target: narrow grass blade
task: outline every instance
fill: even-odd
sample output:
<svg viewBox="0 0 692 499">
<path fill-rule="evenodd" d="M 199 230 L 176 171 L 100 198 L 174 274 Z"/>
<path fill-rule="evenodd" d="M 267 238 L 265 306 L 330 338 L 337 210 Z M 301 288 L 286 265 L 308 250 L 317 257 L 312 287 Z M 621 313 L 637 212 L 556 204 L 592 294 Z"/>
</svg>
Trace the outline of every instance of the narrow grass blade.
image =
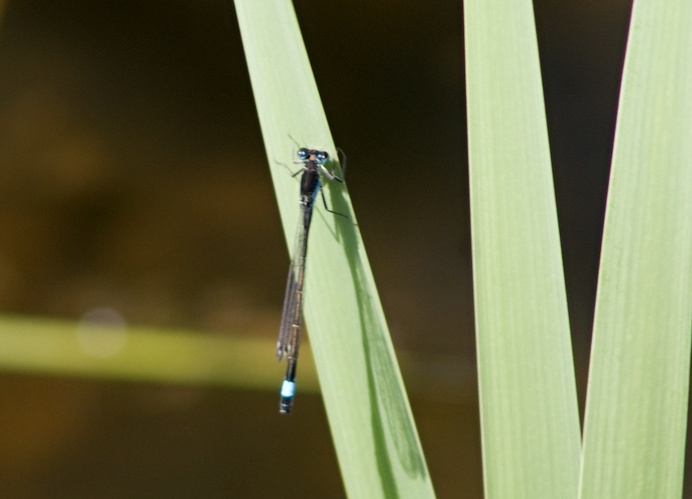
<svg viewBox="0 0 692 499">
<path fill-rule="evenodd" d="M 163 330 L 128 325 L 124 323 L 98 322 L 91 320 L 74 321 L 31 317 L 0 315 L 0 371 L 134 381 L 229 387 L 239 389 L 266 389 L 277 382 L 272 376 L 272 359 L 265 358 L 266 349 L 272 349 L 272 344 L 262 339 L 220 337 L 196 332 Z M 316 392 L 318 388 L 314 373 L 306 377 L 305 391 Z M 310 372 L 311 366 L 307 365 L 305 371 Z M 309 360 L 309 349 L 305 357 Z"/>
<path fill-rule="evenodd" d="M 692 319 L 692 82 L 692 4 L 687 0 L 634 0 L 619 110 L 602 249 L 586 412 L 581 487 L 581 498 L 678 498 L 682 493 Z"/>
<path fill-rule="evenodd" d="M 305 315 L 326 408 L 348 497 L 432 497 L 433 492 L 377 292 L 344 185 L 330 185 L 326 187 L 328 201 L 333 209 L 350 217 L 348 221 L 324 211 L 318 203 L 310 234 L 305 289 Z M 292 242 L 298 218 L 298 184 L 279 163 L 291 164 L 297 147 L 291 136 L 303 146 L 326 150 L 335 157 L 333 144 L 292 6 L 289 0 L 236 0 L 235 4 L 266 149 L 289 247 Z M 293 417 L 300 417 L 300 365 L 296 406 Z"/>
<path fill-rule="evenodd" d="M 580 453 L 580 428 L 562 263 L 532 4 L 530 0 L 464 0 L 466 55 L 468 129 L 477 340 L 485 493 L 487 498 L 568 498 L 577 496 Z"/>
</svg>

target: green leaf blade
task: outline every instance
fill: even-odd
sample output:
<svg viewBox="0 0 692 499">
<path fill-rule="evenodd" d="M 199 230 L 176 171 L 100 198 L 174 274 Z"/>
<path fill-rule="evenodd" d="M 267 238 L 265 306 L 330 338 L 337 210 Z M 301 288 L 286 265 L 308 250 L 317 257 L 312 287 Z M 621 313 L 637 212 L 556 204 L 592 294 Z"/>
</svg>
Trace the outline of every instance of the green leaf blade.
<svg viewBox="0 0 692 499">
<path fill-rule="evenodd" d="M 532 498 L 577 497 L 580 450 L 579 421 L 562 263 L 535 32 L 531 2 L 500 0 L 465 0 L 468 128 L 475 296 L 485 491 L 487 498 L 523 497 Z"/>
<path fill-rule="evenodd" d="M 585 422 L 581 493 L 582 498 L 667 498 L 680 497 L 682 493 L 692 319 L 692 242 L 692 96 L 688 87 L 692 77 L 692 4 L 684 0 L 663 3 L 636 0 L 633 11 L 620 102 L 603 241 Z"/>
<path fill-rule="evenodd" d="M 344 185 L 326 185 L 327 199 L 333 209 L 350 217 L 349 222 L 317 208 L 312 221 L 306 269 L 304 312 L 328 417 L 348 497 L 433 497 L 434 494 L 369 264 Z M 264 139 L 287 241 L 292 246 L 298 215 L 298 184 L 278 162 L 290 164 L 297 147 L 291 136 L 303 146 L 324 149 L 335 159 L 335 150 L 291 2 L 286 0 L 261 1 L 236 0 L 235 4 Z M 300 365 L 296 406 L 294 417 L 299 417 L 300 389 Z"/>
</svg>

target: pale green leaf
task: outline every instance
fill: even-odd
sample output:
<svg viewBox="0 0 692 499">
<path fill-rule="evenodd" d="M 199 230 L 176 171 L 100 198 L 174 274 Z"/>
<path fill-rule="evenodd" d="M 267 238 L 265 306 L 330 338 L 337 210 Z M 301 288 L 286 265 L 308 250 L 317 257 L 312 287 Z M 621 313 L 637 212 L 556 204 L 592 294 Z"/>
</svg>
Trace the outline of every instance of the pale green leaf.
<svg viewBox="0 0 692 499">
<path fill-rule="evenodd" d="M 573 498 L 577 496 L 580 453 L 580 430 L 564 280 L 532 5 L 530 0 L 464 0 L 469 153 L 475 298 L 485 493 L 487 499 L 524 498 Z"/>
<path fill-rule="evenodd" d="M 328 202 L 334 210 L 349 216 L 350 221 L 326 212 L 318 202 L 310 234 L 305 289 L 305 315 L 328 417 L 348 497 L 401 497 L 422 498 L 434 495 L 377 292 L 345 186 L 338 184 L 325 186 Z M 326 150 L 335 158 L 335 150 L 291 2 L 287 0 L 236 0 L 235 4 L 267 154 L 287 240 L 291 248 L 299 213 L 297 180 L 291 177 L 280 163 L 291 165 L 298 145 Z M 298 371 L 298 390 L 293 417 L 300 417 L 300 365 Z M 279 383 L 277 378 L 277 411 Z"/>
<path fill-rule="evenodd" d="M 692 56 L 692 3 L 687 0 L 635 0 L 631 23 L 620 102 L 603 241 L 586 411 L 581 498 L 617 498 L 640 499 L 681 498 L 685 448 L 692 312 Z"/>
</svg>

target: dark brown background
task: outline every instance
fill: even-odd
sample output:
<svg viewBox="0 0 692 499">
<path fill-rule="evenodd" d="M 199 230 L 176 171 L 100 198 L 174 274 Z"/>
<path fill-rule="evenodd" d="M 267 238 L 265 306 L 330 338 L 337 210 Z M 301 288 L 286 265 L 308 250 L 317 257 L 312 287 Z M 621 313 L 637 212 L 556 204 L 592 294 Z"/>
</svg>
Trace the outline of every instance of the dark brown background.
<svg viewBox="0 0 692 499">
<path fill-rule="evenodd" d="M 232 3 L 225 1 L 86 1 L 8 0 L 0 33 L 0 311 L 40 316 L 77 318 L 92 307 L 113 306 L 131 323 L 193 329 L 220 334 L 262 334 L 273 339 L 278 325 L 287 259 Z M 403 373 L 438 497 L 482 497 L 476 389 L 464 113 L 462 9 L 460 0 L 359 2 L 299 0 L 295 6 L 335 141 L 349 156 L 348 185 L 397 349 L 411 359 Z M 317 396 L 301 395 L 299 411 L 288 419 L 276 415 L 276 393 L 202 389 L 28 376 L 6 372 L 0 378 L 0 497 L 148 497 L 340 497 L 343 492 L 321 402 Z M 629 14 L 629 1 L 575 2 L 539 0 L 535 5 L 580 397 L 583 401 L 601 229 L 619 83 Z"/>
</svg>

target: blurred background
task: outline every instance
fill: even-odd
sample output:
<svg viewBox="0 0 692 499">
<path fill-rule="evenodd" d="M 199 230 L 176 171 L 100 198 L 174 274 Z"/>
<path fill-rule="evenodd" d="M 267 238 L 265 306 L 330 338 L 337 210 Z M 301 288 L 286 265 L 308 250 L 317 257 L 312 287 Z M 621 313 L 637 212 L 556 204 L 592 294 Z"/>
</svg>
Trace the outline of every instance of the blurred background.
<svg viewBox="0 0 692 499">
<path fill-rule="evenodd" d="M 8 364 L 0 366 L 0 496 L 17 498 L 340 497 L 344 495 L 320 395 L 301 392 L 292 417 L 277 415 L 277 390 L 284 370 L 273 358 L 288 261 L 232 3 L 224 0 L 167 1 L 0 0 L 0 313 L 40 320 L 78 320 L 106 307 L 125 324 L 194 331 L 199 335 L 266 339 L 267 364 L 276 383 L 267 389 L 85 377 L 60 373 L 36 373 Z M 348 186 L 392 333 L 434 485 L 439 497 L 483 497 L 476 382 L 465 127 L 462 9 L 460 0 L 366 2 L 295 0 L 295 7 L 335 141 L 348 155 Z M 580 399 L 583 408 L 600 238 L 630 1 L 578 2 L 535 0 L 535 6 Z"/>
</svg>

